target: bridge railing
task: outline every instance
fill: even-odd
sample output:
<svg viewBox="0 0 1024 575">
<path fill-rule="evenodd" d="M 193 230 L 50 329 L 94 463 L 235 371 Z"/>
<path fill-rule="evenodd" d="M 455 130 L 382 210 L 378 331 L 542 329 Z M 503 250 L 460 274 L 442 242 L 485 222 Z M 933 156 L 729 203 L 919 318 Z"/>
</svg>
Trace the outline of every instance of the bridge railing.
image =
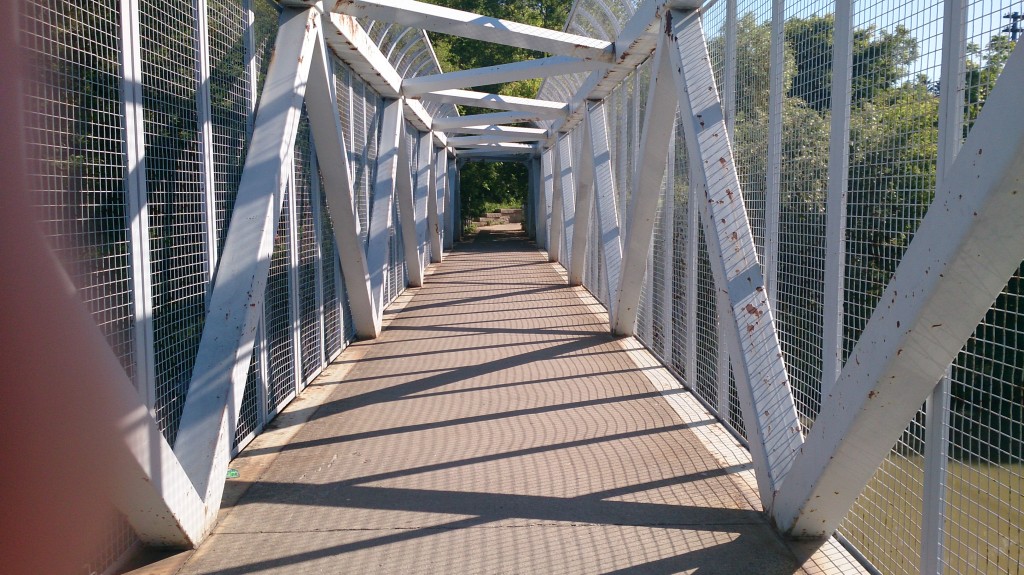
<svg viewBox="0 0 1024 575">
<path fill-rule="evenodd" d="M 870 320 L 887 303 L 880 300 L 942 184 L 1001 74 L 1015 43 L 1013 7 L 980 0 L 940 0 L 912 3 L 881 0 L 784 2 L 765 0 L 722 0 L 704 3 L 701 14 L 706 44 L 736 165 L 735 169 L 769 301 L 802 435 L 831 422 L 817 420 Z M 1024 454 L 1021 271 L 1006 276 L 1004 288 L 915 415 L 902 422 L 907 426 L 838 526 L 838 533 L 884 573 L 1016 573 L 1021 569 L 1019 524 L 1024 517 Z M 666 363 L 686 385 L 743 438 L 756 422 L 745 421 L 736 385 L 737 358 L 730 356 L 725 309 L 731 302 L 716 284 L 700 213 L 706 190 L 690 159 L 681 117 L 671 140 L 634 328 L 636 336 Z M 586 153 L 600 153 L 582 123 L 560 139 L 539 171 L 538 199 L 549 211 L 537 226 L 553 258 L 574 268 L 572 227 L 591 219 L 582 283 L 613 312 L 620 303 L 618 259 L 609 272 L 608 235 L 624 238 L 613 259 L 629 250 L 626 233 L 643 156 L 644 121 L 654 57 L 621 81 L 602 102 L 614 192 L 602 198 L 599 182 L 591 214 L 579 213 L 579 177 Z M 564 30 L 614 41 L 636 10 L 635 4 L 608 0 L 578 0 Z M 538 98 L 568 100 L 586 79 L 581 75 L 547 79 Z"/>
<path fill-rule="evenodd" d="M 24 102 L 32 198 L 47 236 L 167 444 L 184 457 L 192 447 L 177 441 L 190 389 L 207 375 L 194 369 L 212 325 L 223 321 L 211 308 L 215 283 L 232 281 L 219 265 L 231 233 L 252 226 L 252 217 L 234 218 L 245 171 L 253 169 L 249 149 L 265 115 L 277 114 L 268 83 L 292 73 L 275 51 L 289 15 L 271 0 L 132 0 L 82 3 L 75 0 L 25 0 L 19 8 L 19 30 L 28 68 Z M 300 102 L 294 110 L 294 147 L 277 152 L 282 182 L 279 217 L 269 235 L 261 297 L 248 297 L 258 309 L 242 396 L 227 411 L 230 454 L 240 450 L 356 337 L 358 327 L 350 301 L 352 286 L 343 270 L 328 200 L 328 170 L 321 162 L 308 107 Z M 329 159 L 347 172 L 360 245 L 348 250 L 380 264 L 362 288 L 379 294 L 375 319 L 410 283 L 409 261 L 418 261 L 417 270 L 438 259 L 453 233 L 443 220 L 453 200 L 446 154 L 435 149 L 433 137 L 403 117 L 393 118 L 391 148 L 381 131 L 394 94 L 384 96 L 352 66 L 327 54 L 330 100 L 336 105 L 346 157 Z M 375 36 L 368 47 L 408 77 L 441 72 L 431 46 L 423 31 L 396 27 Z M 113 510 L 96 524 L 109 527 L 108 545 L 86 569 L 101 572 L 139 537 L 148 544 L 157 538 L 140 526 L 149 519 Z M 216 515 L 220 495 L 215 489 L 205 516 L 188 536 L 201 535 Z M 377 169 L 402 149 L 408 163 L 389 178 Z M 300 29 L 298 43 L 326 45 L 326 38 Z M 442 218 L 433 239 L 427 231 L 428 202 L 433 219 Z M 434 114 L 457 115 L 453 105 L 429 104 Z M 148 480 L 160 485 L 160 468 Z"/>
</svg>

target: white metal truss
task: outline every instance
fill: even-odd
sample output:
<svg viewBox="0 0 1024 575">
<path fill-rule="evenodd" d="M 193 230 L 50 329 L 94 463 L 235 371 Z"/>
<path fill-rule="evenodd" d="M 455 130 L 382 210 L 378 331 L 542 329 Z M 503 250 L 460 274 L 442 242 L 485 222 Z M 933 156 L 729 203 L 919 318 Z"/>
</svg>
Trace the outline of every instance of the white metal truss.
<svg viewBox="0 0 1024 575">
<path fill-rule="evenodd" d="M 331 11 L 344 13 L 353 16 L 391 22 L 432 31 L 560 55 L 581 58 L 610 61 L 613 54 L 613 47 L 610 42 L 499 19 L 425 3 L 407 0 L 339 0 L 334 2 Z M 309 4 L 313 0 L 305 0 L 302 4 Z"/>
<path fill-rule="evenodd" d="M 558 261 L 561 242 L 561 232 L 562 226 L 561 221 L 560 198 L 556 201 L 557 196 L 555 191 L 556 179 L 554 172 L 554 161 L 555 149 L 551 148 L 543 152 L 541 157 L 542 171 L 542 182 L 544 201 L 548 208 L 545 213 L 545 222 L 544 227 L 546 231 L 545 243 L 550 261 Z"/>
<path fill-rule="evenodd" d="M 737 174 L 730 141 L 699 14 L 672 10 L 666 21 L 667 33 L 671 34 L 669 54 L 679 93 L 679 110 L 688 148 L 698 179 L 690 184 L 703 189 L 705 201 L 699 202 L 710 262 L 718 292 L 727 297 L 720 320 L 726 336 L 753 461 L 762 502 L 767 509 L 774 493 L 782 483 L 802 443 L 801 429 L 759 263 Z"/>
<path fill-rule="evenodd" d="M 527 112 L 545 118 L 560 118 L 566 116 L 568 108 L 566 103 L 479 92 L 466 90 L 454 89 L 424 93 L 420 97 L 427 100 L 482 108 L 520 112 Z"/>
<path fill-rule="evenodd" d="M 405 258 L 408 274 L 409 285 L 415 287 L 422 287 L 424 272 L 421 245 L 418 239 L 418 216 L 414 194 L 411 170 L 413 163 L 413 150 L 409 149 L 408 138 L 400 124 L 399 135 L 399 142 L 396 168 L 395 193 L 397 197 Z"/>
<path fill-rule="evenodd" d="M 604 270 L 603 276 L 607 283 L 606 289 L 611 302 L 616 302 L 621 274 L 622 248 L 617 206 L 618 196 L 613 167 L 607 123 L 607 111 L 603 102 L 598 102 L 590 106 L 586 118 L 593 159 L 593 176 L 596 211 L 602 259 Z M 609 307 L 610 323 L 615 326 L 617 320 L 617 306 L 613 305 Z"/>
<path fill-rule="evenodd" d="M 528 79 L 583 72 L 607 68 L 609 64 L 603 62 L 563 56 L 548 57 L 467 70 L 451 72 L 440 74 L 407 78 L 402 81 L 402 93 L 408 97 L 417 96 L 428 92 L 490 85 Z"/>
<path fill-rule="evenodd" d="M 527 134 L 507 134 L 496 133 L 492 134 L 487 134 L 467 136 L 453 136 L 449 137 L 449 145 L 456 147 L 461 147 L 484 144 L 499 144 L 512 143 L 535 142 L 545 139 L 545 135 Z"/>
<path fill-rule="evenodd" d="M 670 74 L 669 47 L 665 47 L 664 37 L 660 35 L 655 53 L 639 151 L 639 160 L 633 174 L 633 191 L 628 211 L 622 245 L 623 249 L 620 279 L 616 292 L 617 297 L 611 303 L 615 308 L 611 328 L 613 334 L 624 336 L 632 335 L 635 328 L 639 302 L 655 221 L 657 208 L 666 167 L 667 149 L 675 123 L 665 119 L 675 117 L 677 102 L 676 89 Z"/>
<path fill-rule="evenodd" d="M 404 137 L 402 128 L 403 116 L 403 99 L 385 101 L 380 136 L 376 174 L 372 192 L 367 248 L 367 257 L 374 314 L 375 329 L 379 332 L 383 314 L 385 279 L 388 273 L 388 253 L 394 196 L 399 170 L 399 150 L 400 142 Z"/>
<path fill-rule="evenodd" d="M 567 270 L 572 268 L 572 243 L 574 235 L 576 207 L 576 188 L 573 165 L 573 156 L 571 142 L 571 134 L 565 134 L 559 140 L 557 146 L 557 167 L 558 171 L 557 182 L 558 186 L 555 190 L 560 190 L 563 229 L 562 238 L 563 244 L 560 249 L 564 266 Z"/>
<path fill-rule="evenodd" d="M 1024 235 L 1020 234 L 1019 214 L 1024 213 L 1024 116 L 1017 113 L 1020 86 L 1024 86 L 1024 57 L 1018 49 L 1011 56 L 955 161 L 946 172 L 929 210 L 842 371 L 836 386 L 823 405 L 818 419 L 828 425 L 815 425 L 774 502 L 773 515 L 779 527 L 794 536 L 821 538 L 832 533 L 921 404 L 926 399 L 1024 257 Z"/>
<path fill-rule="evenodd" d="M 442 242 L 444 216 L 443 211 L 447 176 L 445 167 L 447 153 L 444 149 L 434 151 L 431 172 L 430 194 L 428 198 L 428 233 L 431 250 L 431 262 L 440 263 L 443 258 L 443 240 Z"/>
<path fill-rule="evenodd" d="M 320 158 L 337 158 L 337 160 L 319 162 L 319 171 L 323 178 L 323 187 L 334 230 L 336 248 L 347 292 L 349 305 L 357 336 L 364 338 L 375 338 L 379 332 L 374 317 L 366 252 L 360 234 L 360 224 L 357 215 L 350 168 L 348 162 L 349 155 L 343 134 L 344 129 L 338 110 L 333 69 L 325 51 L 320 51 L 315 54 L 310 73 L 306 102 L 316 151 Z"/>
<path fill-rule="evenodd" d="M 582 127 L 581 149 L 576 157 L 577 170 L 575 175 L 576 193 L 575 218 L 571 240 L 571 263 L 568 276 L 569 285 L 583 285 L 588 245 L 590 240 L 591 218 L 594 208 L 594 159 L 593 146 L 588 122 L 583 122 Z"/>
<path fill-rule="evenodd" d="M 503 141 L 513 142 L 518 137 L 530 138 L 524 141 L 536 141 L 542 139 L 546 139 L 548 133 L 547 129 L 526 127 L 497 125 L 474 125 L 462 127 L 451 128 L 447 130 L 450 133 L 482 135 L 501 135 L 507 138 Z"/>
<path fill-rule="evenodd" d="M 281 17 L 275 57 L 268 72 L 264 90 L 264 103 L 259 110 L 229 229 L 208 305 L 208 318 L 205 323 L 175 443 L 175 454 L 207 507 L 218 508 L 224 485 L 223 480 L 228 461 L 227 404 L 230 389 L 234 388 L 235 414 L 240 406 L 252 354 L 273 246 L 273 238 L 280 216 L 308 75 L 318 36 L 319 16 L 314 10 L 286 10 Z"/>
<path fill-rule="evenodd" d="M 453 130 L 457 128 L 484 125 L 495 125 L 516 123 L 537 122 L 546 119 L 545 115 L 529 112 L 497 112 L 491 113 L 449 117 L 438 117 L 433 119 L 431 127 L 435 130 Z"/>
<path fill-rule="evenodd" d="M 428 250 L 431 244 L 428 229 L 428 215 L 431 198 L 436 202 L 436 196 L 434 196 L 435 184 L 433 175 L 434 149 L 431 134 L 421 134 L 416 152 L 415 168 L 416 172 L 416 186 L 414 190 L 415 234 L 421 268 L 425 270 L 430 261 L 427 256 Z"/>
</svg>

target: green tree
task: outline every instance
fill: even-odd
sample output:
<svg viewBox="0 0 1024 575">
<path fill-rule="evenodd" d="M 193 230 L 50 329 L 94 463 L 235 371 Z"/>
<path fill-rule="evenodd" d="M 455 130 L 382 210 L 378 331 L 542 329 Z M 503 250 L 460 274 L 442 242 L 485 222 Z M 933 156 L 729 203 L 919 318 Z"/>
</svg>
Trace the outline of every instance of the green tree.
<svg viewBox="0 0 1024 575">
<path fill-rule="evenodd" d="M 899 24 L 893 31 L 879 30 L 872 25 L 867 27 L 855 29 L 853 33 L 852 62 L 852 100 L 854 104 L 872 98 L 877 91 L 894 87 L 906 75 L 909 65 L 919 57 L 917 41 L 908 29 Z M 822 111 L 829 108 L 831 100 L 832 49 L 834 39 L 834 15 L 789 19 L 784 26 L 786 42 L 794 54 L 797 66 L 796 76 L 788 92 L 790 96 L 799 97 L 816 110 Z"/>
</svg>

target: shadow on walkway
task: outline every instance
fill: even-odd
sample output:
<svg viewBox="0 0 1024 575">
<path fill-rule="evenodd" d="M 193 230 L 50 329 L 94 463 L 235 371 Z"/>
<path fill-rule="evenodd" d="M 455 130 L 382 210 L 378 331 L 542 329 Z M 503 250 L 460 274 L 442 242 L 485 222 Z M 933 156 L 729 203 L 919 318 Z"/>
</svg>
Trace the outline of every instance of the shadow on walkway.
<svg viewBox="0 0 1024 575">
<path fill-rule="evenodd" d="M 715 420 L 683 422 L 600 322 L 521 233 L 485 229 L 450 253 L 378 340 L 356 343 L 339 360 L 346 363 L 353 352 L 362 354 L 342 381 L 320 383 L 334 387 L 330 396 L 224 518 L 181 572 L 191 574 L 304 573 L 748 573 L 789 574 L 801 571 L 795 559 L 766 523 L 748 486 L 736 477 L 746 466 L 723 467 L 693 431 Z M 250 449 L 239 457 L 261 455 Z"/>
</svg>

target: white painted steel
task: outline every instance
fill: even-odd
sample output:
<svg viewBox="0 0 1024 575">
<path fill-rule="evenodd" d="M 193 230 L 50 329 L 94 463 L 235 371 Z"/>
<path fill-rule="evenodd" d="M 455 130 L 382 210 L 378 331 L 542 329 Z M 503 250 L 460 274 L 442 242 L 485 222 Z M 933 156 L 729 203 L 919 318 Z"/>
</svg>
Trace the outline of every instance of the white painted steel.
<svg viewBox="0 0 1024 575">
<path fill-rule="evenodd" d="M 767 164 L 765 195 L 765 228 L 764 251 L 765 257 L 762 263 L 766 289 L 772 309 L 777 309 L 777 295 L 778 262 L 781 191 L 782 114 L 784 97 L 783 88 L 786 42 L 784 33 L 785 11 L 785 0 L 772 0 L 771 39 L 770 43 L 768 125 Z"/>
<path fill-rule="evenodd" d="M 456 199 L 456 192 L 455 188 L 457 172 L 455 162 L 452 158 L 452 151 L 449 151 L 445 158 L 445 198 L 443 203 L 444 213 L 443 248 L 448 251 L 453 248 L 455 237 L 455 230 L 457 218 L 459 217 L 459 205 Z"/>
<path fill-rule="evenodd" d="M 413 151 L 409 149 L 408 140 L 404 129 L 400 129 L 395 188 L 395 194 L 397 198 L 403 245 L 409 285 L 415 287 L 423 286 L 423 270 L 421 246 L 418 240 L 416 205 L 413 195 L 414 194 L 411 170 L 412 166 Z"/>
<path fill-rule="evenodd" d="M 507 133 L 509 134 L 494 134 L 463 136 L 449 136 L 449 145 L 458 148 L 477 145 L 534 142 L 545 139 L 545 135 Z M 527 147 L 532 149 L 532 145 Z"/>
<path fill-rule="evenodd" d="M 560 210 L 556 217 L 555 196 L 554 156 L 556 153 L 554 149 L 548 149 L 541 155 L 542 169 L 542 178 L 543 192 L 547 208 L 544 215 L 545 219 L 544 227 L 547 232 L 545 246 L 548 252 L 549 261 L 558 261 L 558 250 L 561 243 L 560 235 L 561 225 L 557 223 L 560 218 Z"/>
<path fill-rule="evenodd" d="M 617 204 L 618 196 L 611 153 L 606 104 L 602 102 L 589 103 L 586 119 L 593 158 L 593 176 L 599 239 L 601 250 L 602 275 L 607 284 L 606 288 L 610 302 L 616 302 L 621 274 L 622 251 Z M 610 323 L 615 326 L 617 315 L 617 306 L 609 306 Z"/>
<path fill-rule="evenodd" d="M 550 168 L 552 177 L 551 184 L 552 189 L 551 204 L 551 212 L 549 242 L 548 252 L 550 261 L 564 263 L 567 256 L 564 251 L 566 233 L 565 229 L 564 206 L 564 190 L 562 189 L 563 181 L 561 177 L 561 163 L 558 146 L 550 149 Z"/>
<path fill-rule="evenodd" d="M 232 217 L 215 283 L 209 296 L 208 311 L 175 443 L 175 453 L 205 504 L 212 509 L 218 508 L 224 485 L 230 439 L 226 433 L 228 389 L 234 388 L 234 395 L 240 403 L 249 367 L 273 246 L 273 238 L 280 216 L 307 79 L 319 28 L 319 19 L 315 11 L 288 10 L 282 13 L 275 57 L 268 74 Z"/>
<path fill-rule="evenodd" d="M 384 102 L 377 162 L 371 200 L 370 220 L 367 247 L 367 263 L 370 276 L 371 298 L 373 304 L 375 331 L 379 333 L 385 302 L 385 280 L 389 272 L 388 255 L 390 232 L 392 221 L 393 204 L 399 161 L 399 143 L 402 138 L 403 104 L 401 98 Z"/>
<path fill-rule="evenodd" d="M 826 212 L 824 289 L 822 315 L 824 322 L 822 333 L 822 374 L 820 386 L 820 397 L 827 397 L 842 368 L 844 308 L 847 198 L 849 170 L 850 118 L 853 33 L 852 0 L 836 0 L 832 68 L 828 186 Z"/>
<path fill-rule="evenodd" d="M 609 42 L 485 16 L 410 0 L 338 0 L 333 3 L 332 11 L 383 21 L 387 21 L 441 33 L 572 57 L 610 61 L 613 48 Z"/>
<path fill-rule="evenodd" d="M 548 134 L 547 130 L 540 128 L 534 128 L 526 127 L 497 125 L 494 124 L 490 125 L 479 125 L 451 128 L 447 129 L 447 132 L 452 133 L 481 135 L 502 135 L 507 137 L 509 141 L 518 136 L 529 137 L 529 141 L 546 138 Z"/>
<path fill-rule="evenodd" d="M 127 208 L 126 218 L 132 246 L 132 277 L 134 340 L 133 350 L 136 363 L 135 384 L 144 401 L 152 411 L 155 400 L 155 366 L 152 275 L 147 271 L 151 269 L 149 215 L 145 160 L 144 120 L 140 47 L 139 14 L 137 0 L 120 0 L 120 11 L 122 36 L 121 63 L 122 75 L 120 87 L 121 91 L 127 177 L 124 182 Z"/>
<path fill-rule="evenodd" d="M 574 236 L 576 213 L 576 184 L 573 163 L 574 159 L 572 149 L 571 134 L 565 134 L 559 141 L 557 146 L 558 186 L 555 190 L 560 190 L 562 219 L 563 225 L 562 237 L 563 243 L 559 251 L 563 259 L 562 262 L 567 270 L 572 269 L 572 244 Z"/>
<path fill-rule="evenodd" d="M 444 150 L 434 150 L 432 138 L 428 139 L 431 145 L 431 157 L 429 171 L 429 186 L 427 208 L 427 232 L 432 263 L 440 263 L 443 258 L 443 251 L 441 239 L 442 234 L 441 225 L 441 207 L 444 195 L 443 160 L 445 154 Z"/>
<path fill-rule="evenodd" d="M 381 51 L 353 17 L 340 14 L 329 14 L 324 17 L 324 36 L 333 54 L 349 66 L 369 85 L 384 98 L 398 98 L 401 93 L 402 78 Z M 431 116 L 418 101 L 407 101 L 405 108 L 406 118 L 421 131 L 431 130 Z M 434 133 L 439 145 L 446 146 L 443 133 Z"/>
<path fill-rule="evenodd" d="M 570 265 L 568 276 L 569 286 L 583 285 L 584 280 L 585 266 L 588 259 L 587 250 L 589 246 L 591 234 L 591 219 L 594 208 L 594 157 L 592 140 L 589 130 L 589 122 L 582 122 L 581 127 L 581 148 L 576 158 L 577 171 L 575 170 L 576 193 L 575 218 L 571 240 L 571 252 Z"/>
<path fill-rule="evenodd" d="M 726 334 L 726 346 L 733 361 L 733 370 L 762 503 L 769 509 L 773 494 L 785 477 L 802 443 L 801 429 L 788 380 L 780 346 L 740 188 L 731 146 L 700 19 L 695 12 L 672 11 L 665 27 L 671 27 L 671 69 L 676 72 L 681 119 L 690 156 L 698 168 L 696 185 L 704 189 L 706 201 L 701 202 L 701 219 L 717 290 L 728 296 L 728 305 L 720 322 Z"/>
<path fill-rule="evenodd" d="M 319 162 L 319 171 L 323 179 L 323 187 L 333 227 L 336 247 L 357 337 L 374 338 L 379 334 L 374 317 L 367 260 L 360 234 L 360 226 L 356 208 L 347 146 L 343 133 L 344 128 L 338 110 L 333 68 L 321 41 L 314 55 L 305 99 L 315 146 L 318 156 L 329 160 Z"/>
<path fill-rule="evenodd" d="M 547 57 L 479 68 L 411 78 L 406 78 L 402 83 L 402 94 L 411 97 L 434 91 L 492 85 L 515 81 L 583 72 L 607 68 L 610 64 L 602 62 L 564 56 Z"/>
<path fill-rule="evenodd" d="M 615 308 L 611 328 L 613 334 L 622 336 L 633 335 L 649 249 L 656 218 L 656 212 L 666 169 L 667 149 L 675 123 L 664 120 L 675 117 L 677 102 L 676 88 L 671 77 L 669 54 L 671 47 L 666 47 L 664 36 L 659 34 L 658 47 L 655 51 L 641 140 L 637 149 L 638 158 L 633 175 L 633 188 L 623 238 L 622 269 L 616 299 L 610 300 Z"/>
<path fill-rule="evenodd" d="M 41 235 L 27 197 L 16 193 L 6 199 L 0 230 L 4 245 L 14 248 L 2 251 L 2 266 L 9 274 L 0 304 L 5 319 L 0 341 L 20 351 L 5 359 L 5 373 L 16 377 L 19 384 L 9 397 L 17 400 L 17 410 L 31 409 L 31 418 L 5 418 L 7 431 L 36 445 L 50 446 L 47 457 L 22 451 L 25 442 L 5 441 L 6 480 L 17 477 L 26 467 L 58 464 L 67 472 L 75 472 L 76 489 L 104 488 L 81 496 L 112 501 L 146 545 L 189 548 L 201 541 L 212 525 L 218 507 L 208 508 L 181 466 L 105 338 L 81 300 L 78 291 Z M 53 361 L 54 349 L 60 349 L 62 361 Z M 68 377 L 68 365 L 74 366 L 74 377 Z M 20 485 L 30 493 L 38 486 Z M 53 512 L 82 512 L 78 510 L 55 510 Z M 59 517 L 49 519 L 60 525 Z"/>
<path fill-rule="evenodd" d="M 416 184 L 414 195 L 416 241 L 419 248 L 421 267 L 425 270 L 430 261 L 428 254 L 428 249 L 430 245 L 428 215 L 430 200 L 433 196 L 435 203 L 434 188 L 435 184 L 432 170 L 434 148 L 431 134 L 420 134 L 416 154 Z"/>
<path fill-rule="evenodd" d="M 794 536 L 818 538 L 830 535 L 906 426 L 986 312 L 1024 256 L 1024 237 L 1019 232 L 1019 215 L 1024 208 L 1024 116 L 1017 113 L 1019 92 L 1024 86 L 1024 58 L 1019 49 L 1012 54 L 955 161 L 950 166 L 944 181 L 847 363 L 831 397 L 823 404 L 819 420 L 830 423 L 812 427 L 802 453 L 796 458 L 789 478 L 775 498 L 772 514 L 780 528 Z"/>
<path fill-rule="evenodd" d="M 546 118 L 545 116 L 530 112 L 499 112 L 452 117 L 437 117 L 432 120 L 432 129 L 441 131 L 470 126 L 489 125 L 516 123 L 538 122 Z"/>
<path fill-rule="evenodd" d="M 544 178 L 544 174 L 542 166 L 542 161 L 540 157 L 534 157 L 530 160 L 532 169 L 531 174 L 531 181 L 534 188 L 535 206 L 534 214 L 535 222 L 535 238 L 538 248 L 543 249 L 547 249 L 548 227 L 547 228 L 550 210 L 549 195 L 545 194 Z"/>
<path fill-rule="evenodd" d="M 202 160 L 201 183 L 205 198 L 202 206 L 206 235 L 206 268 L 208 286 L 212 286 L 212 282 L 218 259 L 216 204 L 216 181 L 214 175 L 214 166 L 212 113 L 210 87 L 210 50 L 208 32 L 208 8 L 206 0 L 194 0 L 196 21 L 194 42 L 197 68 L 196 105 L 198 136 L 201 148 L 200 156 Z"/>
<path fill-rule="evenodd" d="M 566 103 L 479 92 L 466 90 L 453 89 L 440 91 L 424 93 L 420 97 L 426 100 L 483 108 L 521 112 L 527 112 L 545 118 L 557 118 L 564 117 L 567 113 L 568 107 Z"/>
</svg>

